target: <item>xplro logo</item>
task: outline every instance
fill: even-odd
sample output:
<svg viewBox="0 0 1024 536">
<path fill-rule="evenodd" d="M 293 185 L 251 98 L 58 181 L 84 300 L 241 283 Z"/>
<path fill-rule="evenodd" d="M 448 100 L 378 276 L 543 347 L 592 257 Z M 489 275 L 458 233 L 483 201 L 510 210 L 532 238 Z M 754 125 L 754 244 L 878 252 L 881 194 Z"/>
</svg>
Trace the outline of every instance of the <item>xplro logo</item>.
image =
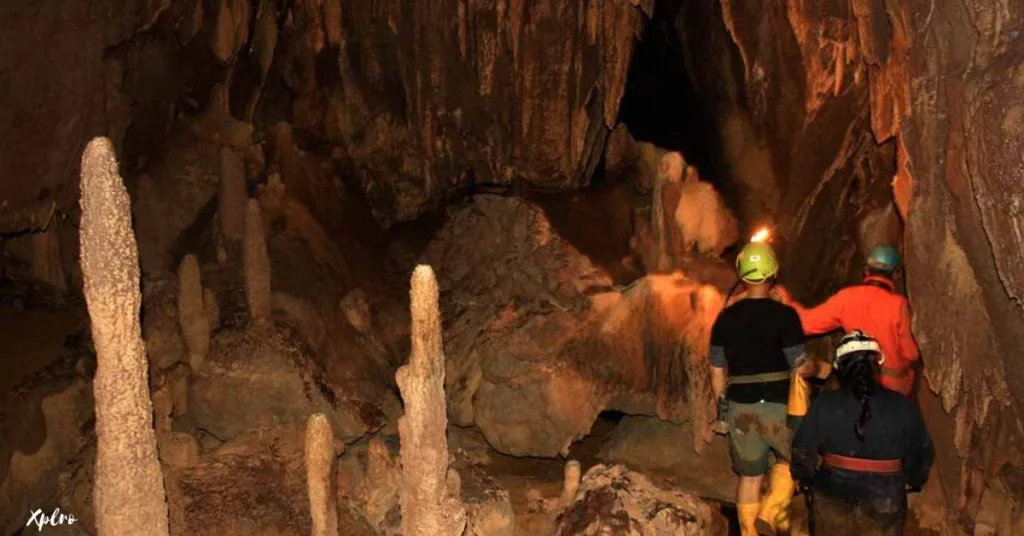
<svg viewBox="0 0 1024 536">
<path fill-rule="evenodd" d="M 48 525 L 52 526 L 56 526 L 65 524 L 69 525 L 73 525 L 77 520 L 74 515 L 70 514 L 65 515 L 60 512 L 59 508 L 55 508 L 55 510 L 48 516 L 40 509 L 33 511 L 26 527 L 36 524 L 37 531 L 41 532 L 43 527 Z"/>
</svg>

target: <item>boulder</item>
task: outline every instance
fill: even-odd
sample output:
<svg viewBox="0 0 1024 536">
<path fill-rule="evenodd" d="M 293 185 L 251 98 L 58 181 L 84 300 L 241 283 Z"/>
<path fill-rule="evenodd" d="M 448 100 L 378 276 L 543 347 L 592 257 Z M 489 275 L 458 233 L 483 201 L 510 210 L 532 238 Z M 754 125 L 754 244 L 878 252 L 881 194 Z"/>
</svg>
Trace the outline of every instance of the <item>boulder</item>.
<svg viewBox="0 0 1024 536">
<path fill-rule="evenodd" d="M 710 325 L 721 306 L 721 294 L 712 287 L 699 285 L 681 275 L 649 276 L 625 288 L 614 289 L 609 277 L 556 233 L 539 207 L 519 199 L 480 195 L 471 204 L 455 212 L 425 251 L 422 262 L 433 266 L 439 278 L 446 321 L 444 338 L 447 361 L 446 390 L 451 418 L 456 425 L 477 427 L 496 450 L 513 455 L 554 456 L 566 452 L 570 444 L 587 433 L 601 411 L 608 409 L 663 416 L 680 422 L 692 414 L 699 444 L 710 439 L 703 428 L 711 420 L 706 351 Z"/>
<path fill-rule="evenodd" d="M 384 416 L 378 407 L 368 402 L 348 398 L 345 391 L 328 384 L 321 369 L 305 350 L 294 333 L 281 329 L 248 331 L 222 331 L 212 341 L 209 357 L 201 371 L 195 373 L 189 385 L 189 411 L 198 427 L 222 440 L 228 440 L 249 431 L 305 422 L 311 413 L 325 413 L 337 438 L 350 441 L 384 425 Z"/>
<path fill-rule="evenodd" d="M 581 534 L 611 534 L 635 536 L 703 536 L 711 533 L 716 524 L 712 509 L 707 503 L 694 495 L 671 489 L 660 487 L 642 474 L 632 472 L 620 465 L 610 466 L 596 465 L 584 475 L 577 492 L 575 502 L 557 517 L 553 536 L 565 536 Z"/>
</svg>

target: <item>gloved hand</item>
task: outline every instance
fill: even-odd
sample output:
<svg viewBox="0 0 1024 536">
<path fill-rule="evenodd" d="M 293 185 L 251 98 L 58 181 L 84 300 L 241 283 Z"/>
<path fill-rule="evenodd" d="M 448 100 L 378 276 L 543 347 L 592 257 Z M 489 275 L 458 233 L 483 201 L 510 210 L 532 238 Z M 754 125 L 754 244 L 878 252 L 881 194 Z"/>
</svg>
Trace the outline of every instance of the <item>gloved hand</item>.
<svg viewBox="0 0 1024 536">
<path fill-rule="evenodd" d="M 729 433 L 729 424 L 727 420 L 728 408 L 728 401 L 723 397 L 719 397 L 717 403 L 717 417 L 713 429 L 716 434 L 725 435 Z"/>
</svg>

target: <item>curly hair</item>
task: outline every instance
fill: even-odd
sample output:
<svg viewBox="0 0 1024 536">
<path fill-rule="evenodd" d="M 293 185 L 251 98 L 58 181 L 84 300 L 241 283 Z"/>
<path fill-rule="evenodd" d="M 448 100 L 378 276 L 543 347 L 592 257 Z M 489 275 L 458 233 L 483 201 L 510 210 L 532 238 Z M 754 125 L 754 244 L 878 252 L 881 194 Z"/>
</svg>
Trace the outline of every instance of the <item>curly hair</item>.
<svg viewBox="0 0 1024 536">
<path fill-rule="evenodd" d="M 845 356 L 836 370 L 841 387 L 850 391 L 861 403 L 861 411 L 855 426 L 855 432 L 858 439 L 862 442 L 864 441 L 864 428 L 866 424 L 872 417 L 868 401 L 877 389 L 877 382 L 875 376 L 878 356 L 876 352 L 870 351 L 860 351 Z"/>
</svg>

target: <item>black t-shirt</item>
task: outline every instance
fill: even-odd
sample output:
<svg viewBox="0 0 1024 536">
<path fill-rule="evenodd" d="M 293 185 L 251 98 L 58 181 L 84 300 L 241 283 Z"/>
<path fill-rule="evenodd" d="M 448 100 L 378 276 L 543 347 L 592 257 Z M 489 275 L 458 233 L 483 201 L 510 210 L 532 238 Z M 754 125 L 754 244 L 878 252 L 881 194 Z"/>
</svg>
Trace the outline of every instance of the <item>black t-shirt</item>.
<svg viewBox="0 0 1024 536">
<path fill-rule="evenodd" d="M 710 357 L 712 366 L 727 366 L 729 377 L 788 371 L 793 367 L 795 359 L 803 354 L 804 335 L 799 316 L 793 308 L 768 298 L 758 299 L 747 298 L 732 305 L 722 312 L 712 328 Z M 790 383 L 789 379 L 778 381 L 729 385 L 726 395 L 727 399 L 740 403 L 773 402 L 787 404 Z"/>
</svg>

